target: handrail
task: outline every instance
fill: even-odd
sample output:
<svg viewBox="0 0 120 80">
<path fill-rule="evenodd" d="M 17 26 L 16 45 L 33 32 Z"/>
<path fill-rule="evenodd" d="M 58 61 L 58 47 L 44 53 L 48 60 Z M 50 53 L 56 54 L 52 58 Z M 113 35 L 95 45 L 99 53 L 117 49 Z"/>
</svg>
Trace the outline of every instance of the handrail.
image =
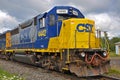
<svg viewBox="0 0 120 80">
<path fill-rule="evenodd" d="M 101 56 L 97 53 L 96 53 L 92 56 L 91 60 L 89 60 L 87 59 L 88 55 L 86 53 L 85 60 L 88 64 L 91 64 L 93 61 L 96 55 L 97 56 L 101 59 L 104 60 L 106 60 L 108 55 L 105 57 L 105 58 Z"/>
</svg>

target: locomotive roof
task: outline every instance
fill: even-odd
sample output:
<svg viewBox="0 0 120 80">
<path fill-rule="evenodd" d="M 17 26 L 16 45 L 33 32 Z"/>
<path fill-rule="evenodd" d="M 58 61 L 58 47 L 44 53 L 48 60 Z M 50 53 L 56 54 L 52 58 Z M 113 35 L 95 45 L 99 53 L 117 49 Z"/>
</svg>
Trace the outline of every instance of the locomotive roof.
<svg viewBox="0 0 120 80">
<path fill-rule="evenodd" d="M 47 12 L 50 13 L 54 13 L 52 14 L 57 13 L 55 12 L 59 9 L 65 9 L 69 10 L 68 15 L 69 13 L 70 12 L 75 11 L 79 12 L 78 13 L 78 17 L 80 18 L 84 18 L 85 16 L 80 12 L 81 11 L 77 9 L 77 8 L 69 6 L 57 6 L 53 7 L 50 11 Z"/>
<path fill-rule="evenodd" d="M 30 24 L 33 20 L 33 19 L 37 18 L 41 18 L 50 13 L 51 13 L 55 14 L 57 9 L 62 9 L 75 10 L 79 12 L 79 13 L 78 17 L 83 18 L 84 18 L 84 15 L 76 8 L 69 6 L 56 6 L 54 7 L 50 10 L 49 11 L 42 14 L 40 14 L 34 17 L 33 18 L 23 22 L 24 23 L 19 24 L 18 26 L 11 30 L 8 30 L 0 34 L 1 35 L 7 33 L 5 32 L 9 32 L 23 25 L 23 26 L 28 24 L 29 23 Z"/>
</svg>

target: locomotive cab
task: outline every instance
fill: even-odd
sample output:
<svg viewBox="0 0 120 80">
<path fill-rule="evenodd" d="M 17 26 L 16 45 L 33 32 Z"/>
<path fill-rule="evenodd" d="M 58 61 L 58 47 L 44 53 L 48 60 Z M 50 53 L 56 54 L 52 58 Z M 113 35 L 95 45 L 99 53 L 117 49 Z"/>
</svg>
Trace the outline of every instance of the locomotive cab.
<svg viewBox="0 0 120 80">
<path fill-rule="evenodd" d="M 62 7 L 64 6 L 59 6 L 55 7 L 47 13 L 46 18 L 47 16 L 47 20 L 48 24 L 47 22 L 48 26 L 47 24 L 48 28 L 48 34 L 49 32 L 48 36 L 50 37 L 54 37 L 59 36 L 62 24 L 62 21 L 65 20 L 72 18 L 84 18 L 84 17 L 80 11 L 75 8 L 66 6 Z"/>
<path fill-rule="evenodd" d="M 84 18 L 83 14 L 77 9 L 72 7 L 66 6 L 59 6 L 55 7 L 52 9 L 47 13 L 41 14 L 43 15 L 38 15 L 37 18 L 37 27 L 38 33 L 37 40 L 35 45 L 37 45 L 36 48 L 42 48 L 40 49 L 48 48 L 49 42 L 50 39 L 53 38 L 54 38 L 60 35 L 60 33 L 62 26 L 62 21 L 65 20 L 72 18 Z M 40 44 L 38 45 L 36 44 Z"/>
</svg>

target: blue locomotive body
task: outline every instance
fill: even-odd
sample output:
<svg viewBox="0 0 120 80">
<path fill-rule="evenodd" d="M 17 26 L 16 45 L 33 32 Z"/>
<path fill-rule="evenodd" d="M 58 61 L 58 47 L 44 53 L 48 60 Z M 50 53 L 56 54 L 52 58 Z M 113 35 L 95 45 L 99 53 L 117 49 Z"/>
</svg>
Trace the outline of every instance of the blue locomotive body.
<svg viewBox="0 0 120 80">
<path fill-rule="evenodd" d="M 14 35 L 13 34 L 11 38 L 13 38 L 12 40 L 12 44 L 11 48 L 40 48 L 38 49 L 42 48 L 46 48 L 44 49 L 48 48 L 48 44 L 49 40 L 51 37 L 55 37 L 59 35 L 62 23 L 63 22 L 57 19 L 61 16 L 58 15 L 64 14 L 63 18 L 64 16 L 68 16 L 64 18 L 74 17 L 79 18 L 84 18 L 84 16 L 80 11 L 75 8 L 66 6 L 59 6 L 55 7 L 47 13 L 45 13 L 41 14 L 30 20 L 25 22 L 25 23 L 19 25 L 18 29 L 18 33 Z M 64 10 L 64 12 L 61 11 Z M 66 13 L 65 11 L 66 9 Z"/>
<path fill-rule="evenodd" d="M 0 49 L 5 49 L 6 47 L 6 39 L 5 34 L 1 34 L 3 35 L 0 35 Z"/>
</svg>

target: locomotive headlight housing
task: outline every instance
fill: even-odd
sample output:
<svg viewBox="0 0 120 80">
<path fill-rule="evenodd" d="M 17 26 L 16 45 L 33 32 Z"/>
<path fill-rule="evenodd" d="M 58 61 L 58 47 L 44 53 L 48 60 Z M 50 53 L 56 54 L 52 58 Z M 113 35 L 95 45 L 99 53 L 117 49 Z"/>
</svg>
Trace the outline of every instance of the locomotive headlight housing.
<svg viewBox="0 0 120 80">
<path fill-rule="evenodd" d="M 74 10 L 73 11 L 73 15 L 74 15 L 78 16 L 78 12 Z"/>
<path fill-rule="evenodd" d="M 68 14 L 68 9 L 57 9 L 56 12 L 58 14 Z"/>
<path fill-rule="evenodd" d="M 103 56 L 107 56 L 107 53 L 105 52 L 103 52 Z"/>
<path fill-rule="evenodd" d="M 81 54 L 81 57 L 85 57 L 85 53 L 83 51 Z"/>
</svg>

